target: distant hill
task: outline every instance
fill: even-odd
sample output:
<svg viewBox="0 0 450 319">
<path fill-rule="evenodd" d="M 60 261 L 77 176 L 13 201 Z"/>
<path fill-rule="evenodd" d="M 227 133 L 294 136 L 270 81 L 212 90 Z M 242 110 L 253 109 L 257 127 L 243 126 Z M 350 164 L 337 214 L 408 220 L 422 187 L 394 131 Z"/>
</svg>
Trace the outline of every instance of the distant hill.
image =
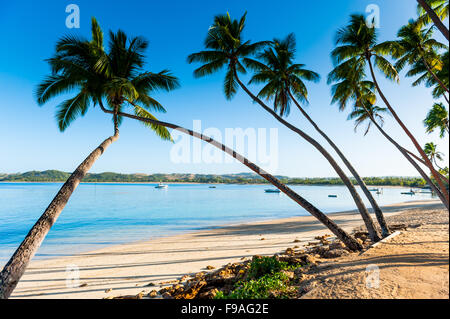
<svg viewBox="0 0 450 319">
<path fill-rule="evenodd" d="M 122 174 L 111 172 L 105 172 L 103 173 L 88 173 L 82 182 L 100 183 L 104 182 L 127 183 L 154 183 L 158 182 L 199 183 L 214 183 L 237 184 L 252 184 L 269 183 L 258 175 L 253 173 L 223 174 L 225 175 L 205 174 L 182 174 L 178 173 L 172 174 Z M 47 170 L 45 171 L 32 171 L 23 173 L 11 174 L 0 173 L 0 182 L 65 182 L 71 173 L 54 170 Z M 425 180 L 415 177 L 368 177 L 363 179 L 367 185 L 392 186 L 403 186 L 412 187 L 425 186 Z M 343 185 L 342 181 L 338 178 L 290 178 L 286 176 L 275 176 L 284 183 L 303 185 Z"/>
</svg>

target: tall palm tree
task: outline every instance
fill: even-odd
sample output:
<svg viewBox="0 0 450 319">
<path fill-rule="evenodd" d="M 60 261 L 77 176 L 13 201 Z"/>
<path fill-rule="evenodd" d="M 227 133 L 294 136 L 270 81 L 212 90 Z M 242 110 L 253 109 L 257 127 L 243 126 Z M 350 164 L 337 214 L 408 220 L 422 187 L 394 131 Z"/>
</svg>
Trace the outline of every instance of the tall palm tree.
<svg viewBox="0 0 450 319">
<path fill-rule="evenodd" d="M 354 177 L 371 204 L 381 228 L 383 236 L 388 236 L 390 232 L 381 210 L 376 201 L 362 179 L 353 166 L 338 147 L 332 140 L 313 120 L 305 110 L 300 103 L 306 104 L 308 93 L 304 80 L 313 81 L 319 81 L 319 75 L 312 71 L 305 69 L 303 64 L 298 64 L 294 63 L 296 43 L 294 34 L 290 34 L 283 40 L 274 39 L 272 47 L 266 49 L 257 56 L 258 60 L 246 58 L 244 62 L 248 68 L 252 69 L 255 73 L 252 77 L 249 83 L 263 84 L 264 86 L 257 95 L 260 98 L 265 98 L 269 100 L 273 100 L 274 112 L 278 111 L 280 116 L 288 115 L 291 102 L 293 102 L 304 116 L 321 136 L 323 137 L 336 152 Z"/>
<path fill-rule="evenodd" d="M 430 160 L 434 162 L 437 167 L 441 170 L 443 169 L 443 168 L 439 166 L 437 162 L 438 160 L 441 161 L 443 160 L 443 153 L 438 151 L 437 149 L 437 145 L 435 143 L 431 142 L 425 144 L 424 151 L 430 159 Z"/>
<path fill-rule="evenodd" d="M 135 38 L 128 40 L 124 32 L 110 33 L 110 48 L 108 53 L 103 50 L 103 34 L 95 19 L 92 19 L 92 41 L 69 37 L 64 38 L 58 43 L 54 57 L 49 60 L 53 73 L 39 85 L 37 92 L 38 103 L 43 103 L 62 93 L 77 92 L 76 97 L 62 103 L 58 109 L 57 116 L 59 128 L 63 131 L 72 121 L 86 113 L 90 105 L 98 105 L 104 113 L 113 117 L 115 134 L 104 141 L 78 167 L 65 183 L 44 213 L 30 231 L 24 240 L 0 273 L 0 299 L 8 298 L 16 286 L 30 261 L 76 188 L 93 164 L 112 142 L 119 138 L 118 128 L 123 118 L 134 119 L 148 126 L 164 139 L 171 139 L 167 128 L 175 129 L 213 145 L 236 159 L 267 180 L 319 220 L 350 249 L 355 251 L 363 249 L 362 245 L 314 206 L 291 189 L 247 159 L 231 149 L 209 137 L 171 123 L 158 121 L 148 110 L 163 110 L 162 106 L 148 94 L 154 90 L 159 89 L 170 91 L 178 86 L 178 80 L 167 71 L 157 73 L 141 72 L 143 65 L 143 52 L 147 45 L 143 38 Z M 133 109 L 133 114 L 123 112 L 126 107 Z"/>
<path fill-rule="evenodd" d="M 364 119 L 368 118 L 371 122 L 389 142 L 393 144 L 398 150 L 418 172 L 427 183 L 445 204 L 445 198 L 438 187 L 432 181 L 429 177 L 412 157 L 414 157 L 420 161 L 420 158 L 416 158 L 414 154 L 403 147 L 384 130 L 377 120 L 376 108 L 373 107 L 376 101 L 376 97 L 374 91 L 375 86 L 373 82 L 365 80 L 366 75 L 364 69 L 360 64 L 353 65 L 351 60 L 338 66 L 328 75 L 328 84 L 334 83 L 332 87 L 332 104 L 338 103 L 340 111 L 343 111 L 351 101 L 354 101 L 354 108 L 359 114 L 363 114 L 361 110 L 365 111 Z M 359 120 L 362 124 L 363 119 Z M 423 160 L 421 163 L 424 164 Z"/>
<path fill-rule="evenodd" d="M 12 291 L 52 226 L 56 221 L 72 194 L 100 155 L 104 153 L 108 146 L 119 138 L 119 126 L 122 118 L 117 114 L 124 106 L 124 101 L 131 96 L 142 103 L 142 108 L 134 108 L 135 114 L 151 118 L 155 118 L 149 111 L 164 111 L 163 106 L 148 95 L 155 89 L 170 91 L 178 86 L 178 80 L 165 71 L 159 73 L 141 72 L 143 64 L 142 52 L 147 46 L 147 42 L 139 37 L 128 40 L 123 32 L 110 33 L 110 46 L 108 55 L 103 51 L 103 34 L 96 20 L 92 18 L 92 40 L 88 41 L 84 39 L 68 36 L 57 42 L 55 55 L 47 61 L 53 72 L 37 87 L 36 94 L 38 104 L 43 105 L 52 98 L 65 93 L 74 93 L 75 96 L 64 101 L 57 107 L 56 117 L 59 129 L 63 132 L 77 117 L 85 115 L 91 105 L 95 107 L 104 97 L 108 102 L 108 106 L 113 112 L 114 134 L 102 143 L 81 163 L 64 184 L 43 214 L 32 228 L 0 274 L 0 298 L 7 298 Z M 170 134 L 164 126 L 152 125 L 151 129 L 164 140 L 171 140 Z M 100 54 L 102 59 L 107 60 L 113 66 L 105 72 L 96 72 L 97 64 Z M 126 55 L 127 59 L 123 60 Z"/>
<path fill-rule="evenodd" d="M 242 35 L 245 24 L 246 14 L 239 20 L 233 20 L 228 13 L 227 15 L 219 15 L 214 18 L 214 23 L 210 28 L 205 41 L 205 46 L 207 50 L 192 54 L 188 56 L 188 63 L 199 62 L 204 64 L 193 72 L 196 77 L 202 77 L 217 72 L 226 66 L 226 72 L 224 84 L 224 92 L 227 99 L 231 99 L 236 93 L 239 86 L 257 103 L 265 110 L 281 123 L 298 134 L 304 139 L 311 144 L 325 157 L 349 190 L 353 198 L 364 221 L 372 240 L 377 242 L 380 238 L 378 232 L 363 202 L 351 181 L 329 153 L 314 139 L 298 128 L 286 121 L 247 88 L 239 78 L 239 74 L 245 74 L 246 72 L 244 65 L 253 61 L 250 57 L 255 54 L 262 48 L 270 44 L 267 42 L 259 42 L 252 44 L 248 41 L 244 41 Z M 281 95 L 277 98 L 282 99 L 287 97 Z"/>
<path fill-rule="evenodd" d="M 441 32 L 449 41 L 449 31 L 443 22 L 444 19 L 448 17 L 449 7 L 449 0 L 417 0 L 418 4 L 418 10 L 420 15 L 421 15 L 420 19 L 424 24 L 428 24 L 432 21 L 434 24 Z"/>
<path fill-rule="evenodd" d="M 445 199 L 444 205 L 449 206 L 449 195 L 447 190 L 441 179 L 439 178 L 439 174 L 412 133 L 406 126 L 395 111 L 381 90 L 376 78 L 373 63 L 389 79 L 398 81 L 398 74 L 395 68 L 384 56 L 391 53 L 397 49 L 390 42 L 386 43 L 377 43 L 377 32 L 375 28 L 368 27 L 364 15 L 351 15 L 350 22 L 347 26 L 339 30 L 336 35 L 336 47 L 332 52 L 332 57 L 335 64 L 342 64 L 349 63 L 359 69 L 364 69 L 368 65 L 372 79 L 376 87 L 376 91 L 387 107 L 394 118 L 412 142 L 416 149 L 438 183 L 440 189 Z"/>
<path fill-rule="evenodd" d="M 447 46 L 433 38 L 433 28 L 423 29 L 418 21 L 410 20 L 407 25 L 401 27 L 397 35 L 400 38 L 396 41 L 392 41 L 391 43 L 395 48 L 392 53 L 393 58 L 398 59 L 394 67 L 399 71 L 404 68 L 408 64 L 413 66 L 418 62 L 422 63 L 425 67 L 429 75 L 434 78 L 444 91 L 449 92 L 448 88 L 435 73 L 443 69 L 443 62 L 438 52 L 441 48 L 449 50 Z M 411 72 L 406 75 L 411 77 Z"/>
<path fill-rule="evenodd" d="M 449 134 L 449 115 L 447 110 L 442 103 L 435 103 L 432 108 L 428 113 L 424 121 L 425 128 L 427 133 L 431 133 L 437 129 L 439 129 L 441 138 L 445 137 L 445 133 Z"/>
</svg>

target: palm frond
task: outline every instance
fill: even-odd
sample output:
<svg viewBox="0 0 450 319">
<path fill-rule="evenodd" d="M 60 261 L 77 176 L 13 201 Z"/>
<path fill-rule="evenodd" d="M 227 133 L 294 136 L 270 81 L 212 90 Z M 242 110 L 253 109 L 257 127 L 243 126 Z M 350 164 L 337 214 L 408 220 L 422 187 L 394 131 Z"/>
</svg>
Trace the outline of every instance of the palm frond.
<svg viewBox="0 0 450 319">
<path fill-rule="evenodd" d="M 173 140 L 170 133 L 167 129 L 166 127 L 159 125 L 151 123 L 141 121 L 142 124 L 152 129 L 161 139 L 166 140 L 173 142 Z M 153 115 L 143 108 L 137 105 L 134 105 L 134 111 L 135 115 L 141 117 L 151 119 L 153 120 L 157 120 L 157 118 L 153 116 Z"/>
</svg>

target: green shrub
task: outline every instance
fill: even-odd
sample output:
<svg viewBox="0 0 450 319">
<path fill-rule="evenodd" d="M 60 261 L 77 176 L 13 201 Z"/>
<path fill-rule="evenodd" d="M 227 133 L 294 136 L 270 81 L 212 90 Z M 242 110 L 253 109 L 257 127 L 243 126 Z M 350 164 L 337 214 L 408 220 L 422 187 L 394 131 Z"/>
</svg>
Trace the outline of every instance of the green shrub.
<svg viewBox="0 0 450 319">
<path fill-rule="evenodd" d="M 289 290 L 289 279 L 287 275 L 278 271 L 277 273 L 266 274 L 258 279 L 252 279 L 248 281 L 239 281 L 235 286 L 236 288 L 227 295 L 222 292 L 218 292 L 215 297 L 215 299 L 266 299 L 270 297 L 272 292 L 276 292 L 277 298 L 282 298 Z"/>
<path fill-rule="evenodd" d="M 273 255 L 272 257 L 261 257 L 253 259 L 250 266 L 248 273 L 248 278 L 253 279 L 257 279 L 267 274 L 271 274 L 279 272 L 288 268 L 288 264 L 286 262 L 282 262 L 276 259 Z"/>
</svg>

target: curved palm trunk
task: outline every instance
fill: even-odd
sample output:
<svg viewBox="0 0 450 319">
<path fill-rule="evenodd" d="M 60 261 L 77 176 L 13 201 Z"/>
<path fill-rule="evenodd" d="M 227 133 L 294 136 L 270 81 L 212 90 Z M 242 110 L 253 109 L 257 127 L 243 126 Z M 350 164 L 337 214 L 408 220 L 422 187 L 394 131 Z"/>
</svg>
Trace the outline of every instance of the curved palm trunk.
<svg viewBox="0 0 450 319">
<path fill-rule="evenodd" d="M 419 157 L 410 151 L 407 150 L 403 148 L 408 154 L 421 163 L 426 166 L 426 163 Z M 443 175 L 439 172 L 438 171 L 439 176 L 443 182 L 444 182 L 448 184 L 449 183 L 449 179 Z M 435 161 L 436 166 L 441 169 L 443 169 L 442 168 L 438 166 L 436 162 Z"/>
<path fill-rule="evenodd" d="M 301 106 L 289 90 L 289 95 L 303 115 L 312 125 L 316 130 L 329 144 L 333 148 L 349 170 L 354 177 L 372 206 L 378 222 L 382 231 L 382 236 L 385 237 L 389 235 L 390 231 L 383 214 L 379 206 L 364 182 L 353 166 L 347 159 L 337 146 L 319 127 L 312 119 L 308 114 Z"/>
<path fill-rule="evenodd" d="M 235 75 L 236 79 L 241 87 L 248 95 L 281 123 L 298 134 L 304 139 L 315 147 L 328 161 L 348 189 L 364 221 L 370 237 L 372 241 L 376 242 L 381 239 L 370 215 L 362 200 L 351 181 L 333 158 L 318 142 L 304 132 L 283 119 L 279 115 L 266 105 L 257 97 L 251 93 L 248 89 L 240 80 L 236 72 Z"/>
<path fill-rule="evenodd" d="M 263 170 L 255 164 L 233 150 L 209 137 L 185 128 L 173 124 L 121 112 L 117 115 L 153 124 L 168 127 L 204 141 L 210 144 L 226 153 L 236 159 L 257 174 L 269 182 L 306 210 L 324 225 L 352 251 L 359 251 L 363 249 L 362 245 L 330 219 L 323 213 L 313 205 L 282 183 L 276 178 Z M 105 113 L 111 114 L 112 111 L 106 109 L 100 104 L 100 106 Z"/>
<path fill-rule="evenodd" d="M 361 103 L 372 122 L 387 140 L 391 142 L 401 153 L 413 166 L 419 173 L 422 177 L 438 196 L 445 205 L 445 199 L 439 188 L 435 185 L 429 177 L 422 169 L 409 155 L 407 150 L 400 145 L 392 138 L 388 135 L 376 121 L 367 109 L 363 103 Z M 449 208 L 446 204 L 447 209 Z"/>
<path fill-rule="evenodd" d="M 427 4 L 425 0 L 417 0 L 417 1 L 424 9 L 432 20 L 435 25 L 441 32 L 446 38 L 448 41 L 449 39 L 449 31 L 431 7 Z"/>
<path fill-rule="evenodd" d="M 415 138 L 398 116 L 380 89 L 380 88 L 376 79 L 370 57 L 367 57 L 367 59 L 369 66 L 372 78 L 375 85 L 380 96 L 389 110 L 403 130 L 407 135 L 413 143 L 422 158 L 426 164 L 426 165 L 430 170 L 433 176 L 438 184 L 441 191 L 444 197 L 443 203 L 447 208 L 449 205 L 449 195 L 446 188 L 439 177 L 439 176 L 433 165 Z"/>
<path fill-rule="evenodd" d="M 61 188 L 43 214 L 31 229 L 21 244 L 0 273 L 0 299 L 5 299 L 9 297 L 15 288 L 23 274 L 28 264 L 35 254 L 44 239 L 64 208 L 72 194 L 95 162 L 104 152 L 110 144 L 117 140 L 119 136 L 117 130 L 115 135 L 108 138 L 99 145 L 77 168 L 71 175 Z"/>
</svg>

